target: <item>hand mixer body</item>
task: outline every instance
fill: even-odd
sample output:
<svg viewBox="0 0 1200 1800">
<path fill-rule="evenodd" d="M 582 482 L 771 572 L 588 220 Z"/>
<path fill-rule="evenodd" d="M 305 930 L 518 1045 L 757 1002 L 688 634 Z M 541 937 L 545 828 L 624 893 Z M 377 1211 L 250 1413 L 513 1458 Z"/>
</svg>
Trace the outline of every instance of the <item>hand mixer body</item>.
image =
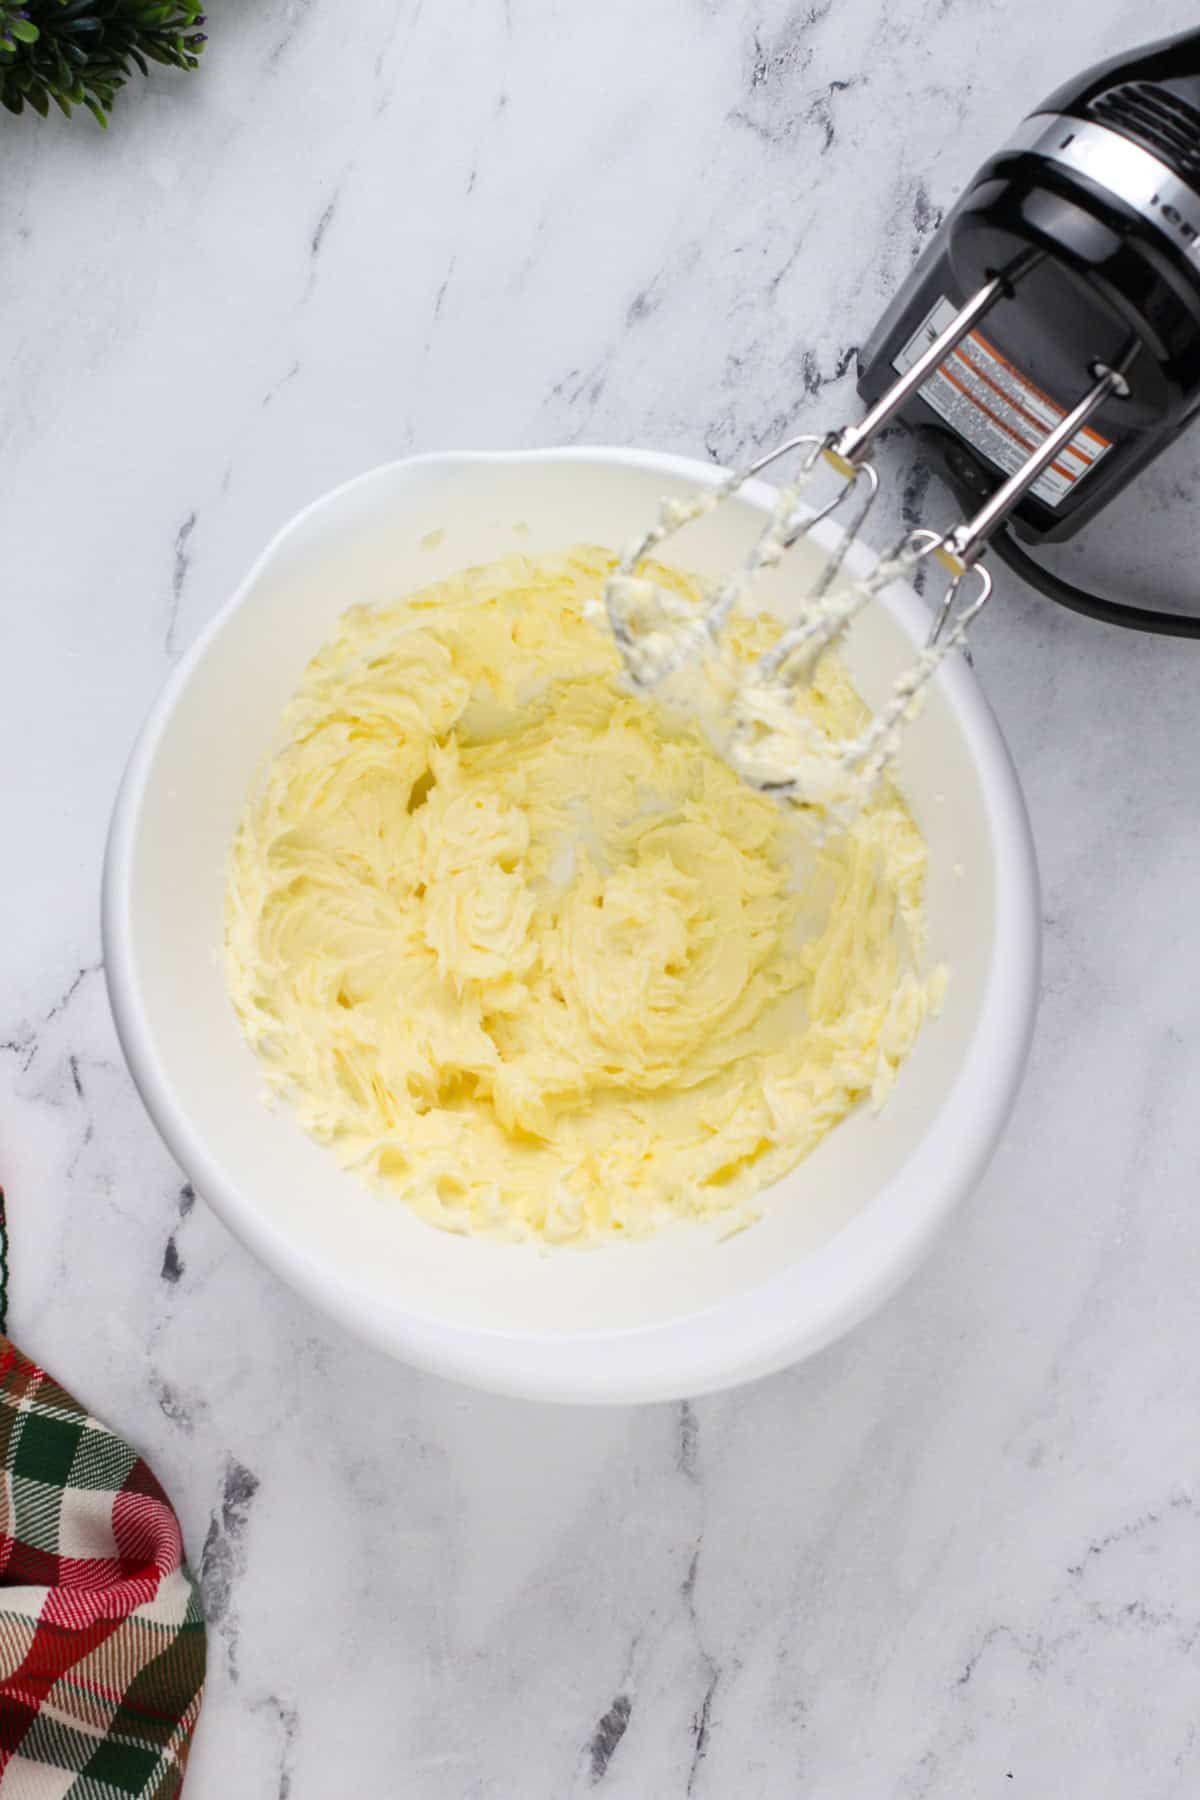
<svg viewBox="0 0 1200 1800">
<path fill-rule="evenodd" d="M 999 274 L 1004 290 L 975 329 L 908 400 L 901 416 L 924 432 L 959 492 L 978 502 L 996 489 L 1094 383 L 1098 367 L 1120 371 L 1123 390 L 1110 395 L 1011 512 L 1010 523 L 1026 541 L 1060 540 L 1073 534 L 1173 440 L 1200 408 L 1200 30 L 1098 66 L 1054 93 L 979 170 L 861 352 L 859 390 L 868 401 L 878 400 L 971 296 Z"/>
</svg>

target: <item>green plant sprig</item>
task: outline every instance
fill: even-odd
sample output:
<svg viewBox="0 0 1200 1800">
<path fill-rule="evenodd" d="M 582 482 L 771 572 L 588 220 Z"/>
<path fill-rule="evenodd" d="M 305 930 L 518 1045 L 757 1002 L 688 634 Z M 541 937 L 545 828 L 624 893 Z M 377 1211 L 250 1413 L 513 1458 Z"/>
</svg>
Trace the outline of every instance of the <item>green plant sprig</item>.
<svg viewBox="0 0 1200 1800">
<path fill-rule="evenodd" d="M 85 106 L 105 128 L 116 94 L 136 68 L 145 76 L 151 62 L 187 70 L 196 69 L 205 41 L 201 0 L 18 0 L 0 0 L 0 104 L 16 115 L 28 106 L 45 118 L 53 101 L 68 117 L 75 106 Z"/>
</svg>

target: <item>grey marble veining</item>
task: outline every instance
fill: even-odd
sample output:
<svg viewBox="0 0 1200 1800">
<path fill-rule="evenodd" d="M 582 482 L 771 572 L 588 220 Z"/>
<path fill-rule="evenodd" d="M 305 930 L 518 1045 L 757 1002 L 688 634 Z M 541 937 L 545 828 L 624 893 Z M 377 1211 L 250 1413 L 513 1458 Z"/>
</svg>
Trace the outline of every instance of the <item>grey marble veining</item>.
<svg viewBox="0 0 1200 1800">
<path fill-rule="evenodd" d="M 932 1260 L 884 1313 L 816 1361 L 750 1389 L 678 1408 L 578 1413 L 489 1400 L 417 1375 L 347 1340 L 260 1269 L 198 1202 L 149 1126 L 121 1064 L 98 971 L 97 882 L 109 806 L 136 724 L 171 666 L 278 523 L 322 489 L 376 462 L 419 449 L 629 440 L 731 460 L 852 407 L 852 353 L 975 164 L 1038 96 L 1097 55 L 1193 21 L 1183 0 L 1133 12 L 1118 0 L 606 0 L 358 0 L 213 0 L 206 68 L 127 93 L 111 129 L 4 121 L 0 542 L 3 546 L 0 1162 L 13 1228 L 13 1335 L 150 1455 L 178 1505 L 212 1613 L 212 1679 L 188 1792 L 193 1800 L 338 1800 L 346 1794 L 445 1800 L 808 1800 L 1188 1800 L 1200 1791 L 1200 1140 L 1198 663 L 1191 647 L 1111 633 L 1050 607 L 1003 577 L 975 653 L 1028 791 L 1043 869 L 1047 935 L 1044 1003 L 1031 1071 L 1000 1155 Z M 1194 586 L 1199 438 L 1183 442 L 1068 556 L 1144 597 Z M 899 439 L 887 451 L 892 515 L 945 517 L 946 501 Z"/>
</svg>

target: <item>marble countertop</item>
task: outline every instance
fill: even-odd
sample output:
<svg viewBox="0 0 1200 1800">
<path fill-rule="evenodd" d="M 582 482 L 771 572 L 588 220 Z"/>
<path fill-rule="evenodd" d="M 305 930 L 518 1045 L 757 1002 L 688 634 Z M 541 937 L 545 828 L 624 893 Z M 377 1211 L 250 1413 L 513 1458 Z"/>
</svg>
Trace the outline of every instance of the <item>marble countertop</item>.
<svg viewBox="0 0 1200 1800">
<path fill-rule="evenodd" d="M 172 665 L 277 524 L 316 493 L 373 464 L 414 450 L 623 440 L 736 460 L 798 422 L 835 422 L 852 401 L 851 354 L 971 169 L 1048 88 L 1140 33 L 1123 0 L 602 0 L 211 1 L 207 66 L 190 81 L 163 74 L 125 95 L 111 129 L 4 119 L 0 542 L 3 548 L 0 1158 L 13 1234 L 13 1336 L 147 1453 L 178 1504 L 212 1614 L 211 1677 L 188 1800 L 330 1800 L 347 1794 L 445 1800 L 755 1800 L 1167 1799 L 1200 1793 L 1200 1029 L 1198 651 L 1109 631 L 1052 608 L 1003 576 L 975 654 L 1029 794 L 1046 890 L 1045 994 L 1033 1061 L 1015 1117 L 989 1173 L 933 1258 L 883 1314 L 810 1364 L 749 1389 L 683 1406 L 578 1413 L 488 1399 L 413 1373 L 350 1341 L 267 1275 L 192 1195 L 146 1119 L 119 1057 L 98 965 L 97 879 L 109 806 L 137 723 Z M 1179 445 L 1073 552 L 1084 566 L 1147 596 L 1194 587 L 1198 436 Z M 899 442 L 887 451 L 895 506 L 946 508 Z M 1157 0 L 1150 34 L 1194 22 L 1188 0 Z"/>
</svg>

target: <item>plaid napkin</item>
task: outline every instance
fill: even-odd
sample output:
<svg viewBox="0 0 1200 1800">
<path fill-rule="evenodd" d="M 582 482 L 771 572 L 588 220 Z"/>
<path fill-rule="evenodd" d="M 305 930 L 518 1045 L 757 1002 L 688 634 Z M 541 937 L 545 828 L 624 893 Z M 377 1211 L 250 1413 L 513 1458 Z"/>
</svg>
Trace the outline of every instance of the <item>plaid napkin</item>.
<svg viewBox="0 0 1200 1800">
<path fill-rule="evenodd" d="M 206 1649 L 204 1620 L 197 1588 L 185 1565 L 179 1524 L 153 1473 L 137 1455 L 0 1334 L 0 1800 L 171 1800 L 179 1794 L 203 1688 Z M 7 1278 L 6 1230 L 0 1194 L 0 1333 L 4 1324 Z"/>
</svg>

